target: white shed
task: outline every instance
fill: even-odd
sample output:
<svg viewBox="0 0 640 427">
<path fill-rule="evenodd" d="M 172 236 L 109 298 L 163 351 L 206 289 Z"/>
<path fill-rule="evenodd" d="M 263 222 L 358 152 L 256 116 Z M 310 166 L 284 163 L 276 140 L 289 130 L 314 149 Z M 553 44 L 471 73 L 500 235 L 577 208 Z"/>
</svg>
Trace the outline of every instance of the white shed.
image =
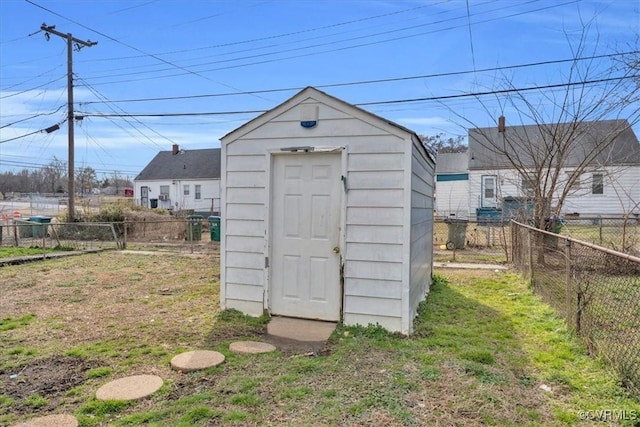
<svg viewBox="0 0 640 427">
<path fill-rule="evenodd" d="M 222 137 L 221 171 L 222 225 L 221 248 L 221 306 L 257 316 L 267 312 L 274 315 L 342 322 L 347 325 L 379 324 L 389 330 L 410 335 L 419 302 L 424 299 L 431 283 L 433 242 L 434 162 L 414 132 L 309 86 L 280 105 Z"/>
</svg>

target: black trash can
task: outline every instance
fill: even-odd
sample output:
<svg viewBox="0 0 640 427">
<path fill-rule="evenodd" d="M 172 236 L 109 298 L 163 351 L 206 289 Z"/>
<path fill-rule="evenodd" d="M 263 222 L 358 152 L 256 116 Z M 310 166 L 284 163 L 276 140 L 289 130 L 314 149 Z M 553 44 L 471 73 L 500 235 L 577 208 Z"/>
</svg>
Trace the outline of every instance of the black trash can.
<svg viewBox="0 0 640 427">
<path fill-rule="evenodd" d="M 201 221 L 203 220 L 203 216 L 199 215 L 190 215 L 186 217 L 186 235 L 185 239 L 188 241 L 200 241 L 202 232 L 202 225 Z"/>
<path fill-rule="evenodd" d="M 150 208 L 154 209 L 158 207 L 158 199 L 149 199 L 150 203 Z"/>
<path fill-rule="evenodd" d="M 460 219 L 453 219 L 449 218 L 444 221 L 448 226 L 448 239 L 446 243 L 446 248 L 449 250 L 460 249 L 464 249 L 466 245 L 466 232 L 468 221 Z"/>
</svg>

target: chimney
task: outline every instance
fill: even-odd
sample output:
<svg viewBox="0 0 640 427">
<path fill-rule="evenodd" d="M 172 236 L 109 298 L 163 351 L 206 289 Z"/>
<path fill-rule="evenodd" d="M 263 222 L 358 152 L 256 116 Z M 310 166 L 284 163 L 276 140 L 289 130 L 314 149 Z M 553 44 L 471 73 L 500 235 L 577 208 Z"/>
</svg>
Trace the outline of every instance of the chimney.
<svg viewBox="0 0 640 427">
<path fill-rule="evenodd" d="M 505 118 L 504 116 L 500 116 L 498 119 L 498 132 L 503 133 L 504 133 L 506 129 Z"/>
<path fill-rule="evenodd" d="M 179 150 L 179 145 L 177 144 L 173 144 L 172 151 L 173 155 L 174 155 L 178 154 Z"/>
</svg>

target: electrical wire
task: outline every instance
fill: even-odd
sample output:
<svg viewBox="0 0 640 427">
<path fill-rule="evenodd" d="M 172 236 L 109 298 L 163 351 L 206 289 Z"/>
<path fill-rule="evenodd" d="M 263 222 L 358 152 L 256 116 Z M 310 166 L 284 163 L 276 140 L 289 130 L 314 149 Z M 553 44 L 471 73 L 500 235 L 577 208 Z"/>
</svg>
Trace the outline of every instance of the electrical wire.
<svg viewBox="0 0 640 427">
<path fill-rule="evenodd" d="M 586 57 L 567 59 L 543 61 L 539 62 L 487 68 L 476 70 L 468 70 L 422 75 L 370 80 L 336 83 L 320 85 L 313 85 L 317 88 L 327 88 L 351 86 L 364 85 L 422 79 L 456 76 L 474 73 L 492 72 L 548 65 L 607 58 L 614 58 L 614 57 L 640 53 L 640 50 L 620 53 L 597 55 Z M 108 102 L 113 103 L 126 103 L 189 99 L 197 99 L 201 98 L 235 96 L 252 93 L 259 94 L 302 90 L 304 87 L 289 87 L 287 88 L 279 88 L 240 92 L 176 96 L 132 99 L 112 100 Z M 82 105 L 101 103 L 101 101 L 83 101 Z"/>
<path fill-rule="evenodd" d="M 0 126 L 0 129 L 2 129 L 13 125 L 39 117 L 48 115 L 52 115 L 58 112 L 63 108 L 65 107 L 65 105 L 61 105 L 55 110 L 51 112 L 44 113 L 40 113 L 23 119 L 12 122 L 2 126 Z"/>
<path fill-rule="evenodd" d="M 352 104 L 359 107 L 366 106 L 397 104 L 431 101 L 438 101 L 454 99 L 478 97 L 490 95 L 498 95 L 512 93 L 526 92 L 536 90 L 578 86 L 604 83 L 616 81 L 629 80 L 640 78 L 640 74 L 635 75 L 625 76 L 575 82 L 553 84 L 520 88 L 515 88 L 458 94 L 416 98 L 411 98 L 392 100 L 365 102 Z M 81 114 L 86 117 L 176 117 L 203 116 L 250 114 L 263 113 L 269 110 L 245 110 L 241 111 L 194 112 L 182 113 L 147 113 L 125 114 L 115 114 L 83 112 Z"/>
</svg>

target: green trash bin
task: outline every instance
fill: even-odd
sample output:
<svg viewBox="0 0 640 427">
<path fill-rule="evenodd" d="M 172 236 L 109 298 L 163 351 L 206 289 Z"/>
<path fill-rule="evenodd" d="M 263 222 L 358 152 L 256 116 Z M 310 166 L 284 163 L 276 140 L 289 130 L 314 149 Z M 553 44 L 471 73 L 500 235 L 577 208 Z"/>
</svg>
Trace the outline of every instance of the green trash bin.
<svg viewBox="0 0 640 427">
<path fill-rule="evenodd" d="M 565 222 L 561 219 L 546 218 L 545 221 L 545 230 L 556 234 L 560 234 L 564 223 Z M 543 240 L 544 246 L 550 249 L 558 249 L 558 237 L 550 235 L 544 234 Z"/>
<path fill-rule="evenodd" d="M 32 232 L 34 238 L 39 238 L 46 237 L 47 235 L 48 224 L 51 222 L 52 218 L 47 216 L 39 215 L 35 216 L 28 217 L 30 222 L 34 222 L 41 225 L 35 225 L 31 226 Z"/>
<path fill-rule="evenodd" d="M 18 233 L 20 238 L 32 238 L 33 236 L 33 226 L 30 220 L 29 219 L 23 220 L 14 219 L 14 224 L 19 226 L 18 227 Z"/>
<path fill-rule="evenodd" d="M 446 243 L 446 248 L 449 250 L 460 249 L 464 249 L 466 245 L 466 233 L 467 225 L 468 221 L 459 219 L 446 219 L 445 221 L 448 226 L 448 239 Z"/>
<path fill-rule="evenodd" d="M 188 241 L 200 241 L 202 232 L 202 223 L 203 217 L 200 215 L 190 215 L 186 217 L 186 224 L 187 226 L 186 231 L 186 235 L 185 239 Z"/>
<path fill-rule="evenodd" d="M 209 216 L 208 218 L 210 230 L 210 237 L 211 241 L 212 241 L 220 242 L 221 230 L 220 226 L 221 222 L 221 218 L 218 216 Z"/>
</svg>

